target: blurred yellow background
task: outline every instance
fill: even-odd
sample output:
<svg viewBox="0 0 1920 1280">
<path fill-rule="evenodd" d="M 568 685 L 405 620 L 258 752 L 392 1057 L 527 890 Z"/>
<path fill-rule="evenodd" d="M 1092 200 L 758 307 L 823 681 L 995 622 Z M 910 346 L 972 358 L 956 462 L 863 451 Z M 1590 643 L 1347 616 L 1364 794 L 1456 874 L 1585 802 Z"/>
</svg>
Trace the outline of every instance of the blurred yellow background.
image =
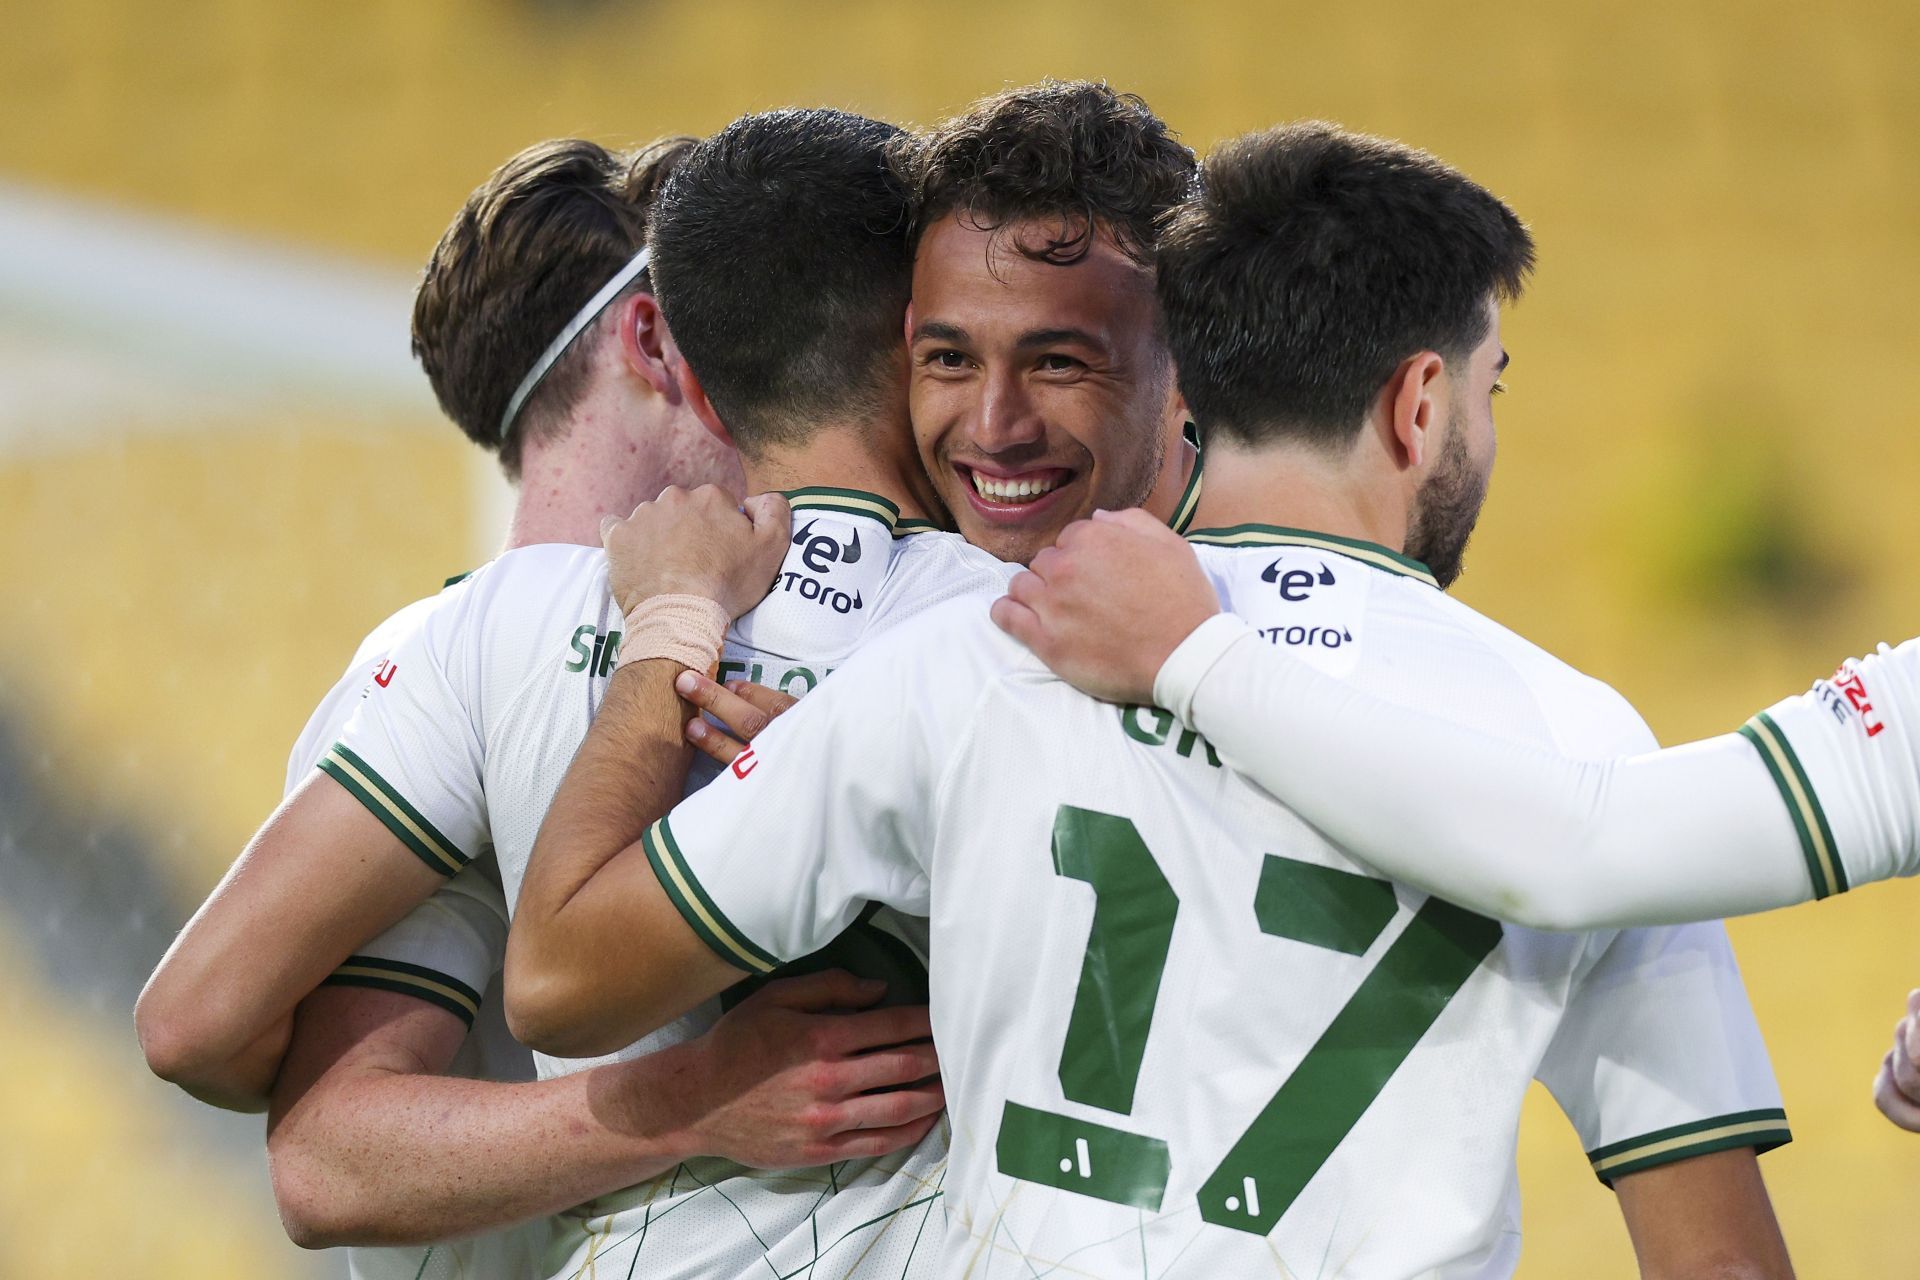
<svg viewBox="0 0 1920 1280">
<path fill-rule="evenodd" d="M 1920 260 L 1920 7 L 1904 2 L 1658 4 L 1568 0 L 1547 6 L 1149 4 L 1131 0 L 979 0 L 968 6 L 754 0 L 186 0 L 8 5 L 0 48 L 0 826 L 0 954 L 14 978 L 0 995 L 0 1277 L 335 1275 L 279 1238 L 251 1119 L 212 1120 L 140 1070 L 127 1011 L 147 966 L 276 799 L 292 736 L 368 627 L 488 554 L 499 533 L 500 493 L 407 366 L 404 325 L 411 276 L 467 191 L 510 152 L 544 136 L 584 135 L 615 143 L 708 129 L 755 107 L 827 103 L 923 123 L 1008 82 L 1089 75 L 1141 94 L 1196 147 L 1285 118 L 1319 116 L 1423 144 L 1506 197 L 1535 228 L 1542 269 L 1507 325 L 1513 394 L 1501 402 L 1502 460 L 1462 596 L 1632 698 L 1666 741 L 1721 731 L 1871 643 L 1920 631 L 1909 549 L 1920 534 L 1920 441 L 1908 426 Z M 1897 1133 L 1872 1110 L 1867 1087 L 1912 984 L 1914 890 L 1898 885 L 1732 927 L 1798 1138 L 1763 1163 L 1802 1276 L 1908 1275 L 1907 1208 L 1920 1190 L 1920 1138 Z M 1633 1275 L 1625 1234 L 1564 1121 L 1537 1095 L 1521 1143 L 1526 1278 Z"/>
</svg>

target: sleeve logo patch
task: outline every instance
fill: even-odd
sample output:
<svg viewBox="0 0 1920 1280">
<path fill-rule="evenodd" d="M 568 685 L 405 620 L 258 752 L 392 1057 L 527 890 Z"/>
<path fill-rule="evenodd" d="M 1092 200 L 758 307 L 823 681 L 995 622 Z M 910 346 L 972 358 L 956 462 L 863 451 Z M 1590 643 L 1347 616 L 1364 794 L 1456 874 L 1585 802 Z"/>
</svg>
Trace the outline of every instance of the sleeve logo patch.
<svg viewBox="0 0 1920 1280">
<path fill-rule="evenodd" d="M 736 778 L 744 780 L 754 769 L 758 763 L 753 746 L 749 746 L 736 757 L 729 767 Z"/>
<path fill-rule="evenodd" d="M 373 683 L 381 688 L 388 687 L 397 673 L 397 664 L 390 660 L 384 660 L 373 674 Z"/>
<path fill-rule="evenodd" d="M 1820 682 L 1819 697 L 1838 721 L 1856 718 L 1867 738 L 1877 737 L 1884 729 L 1884 722 L 1879 718 L 1860 672 L 1850 664 L 1843 664 L 1828 681 Z"/>
</svg>

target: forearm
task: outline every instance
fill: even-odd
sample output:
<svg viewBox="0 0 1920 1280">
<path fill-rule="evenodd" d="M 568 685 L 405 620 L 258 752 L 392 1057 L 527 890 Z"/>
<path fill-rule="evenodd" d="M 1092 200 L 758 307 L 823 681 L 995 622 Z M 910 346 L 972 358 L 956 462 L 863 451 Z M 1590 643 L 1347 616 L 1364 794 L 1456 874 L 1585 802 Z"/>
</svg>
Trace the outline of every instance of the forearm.
<svg viewBox="0 0 1920 1280">
<path fill-rule="evenodd" d="M 1263 786 L 1375 869 L 1466 907 L 1531 927 L 1570 929 L 1681 922 L 1769 909 L 1810 898 L 1813 892 L 1796 832 L 1765 767 L 1751 746 L 1735 735 L 1617 761 L 1585 762 L 1505 741 L 1423 713 L 1387 704 L 1269 647 L 1241 623 L 1241 632 L 1196 681 L 1173 679 L 1157 689 L 1212 744 L 1224 764 Z M 1208 625 L 1224 641 L 1232 622 Z"/>
<path fill-rule="evenodd" d="M 509 937 L 506 974 L 509 1019 L 520 1038 L 553 1052 L 584 1053 L 601 1038 L 575 1039 L 580 1024 L 623 1003 L 618 978 L 629 970 L 616 961 L 631 938 L 635 918 L 631 879 L 653 876 L 637 843 L 650 825 L 667 814 L 682 795 L 692 753 L 680 730 L 687 712 L 672 683 L 683 666 L 658 658 L 617 670 L 595 721 L 556 793 L 534 846 Z"/>
<path fill-rule="evenodd" d="M 1794 1270 L 1755 1156 L 1751 1149 L 1734 1149 L 1687 1159 L 1620 1178 L 1615 1188 L 1643 1280 L 1792 1280 Z"/>
<path fill-rule="evenodd" d="M 550 1214 L 652 1177 L 693 1154 L 685 1117 L 674 1101 L 691 1093 L 689 1055 L 671 1048 L 646 1058 L 534 1083 L 501 1083 L 428 1075 L 397 1064 L 363 1064 L 332 1073 L 271 1126 L 269 1146 L 275 1189 L 289 1233 L 304 1247 L 425 1243 L 500 1228 Z"/>
<path fill-rule="evenodd" d="M 271 1079 L 294 1007 L 357 946 L 392 924 L 444 881 L 421 865 L 362 804 L 331 779 L 317 773 L 266 824 L 175 940 L 146 985 L 136 1006 L 136 1027 L 147 1061 L 156 1074 L 198 1095 L 256 1094 Z"/>
</svg>

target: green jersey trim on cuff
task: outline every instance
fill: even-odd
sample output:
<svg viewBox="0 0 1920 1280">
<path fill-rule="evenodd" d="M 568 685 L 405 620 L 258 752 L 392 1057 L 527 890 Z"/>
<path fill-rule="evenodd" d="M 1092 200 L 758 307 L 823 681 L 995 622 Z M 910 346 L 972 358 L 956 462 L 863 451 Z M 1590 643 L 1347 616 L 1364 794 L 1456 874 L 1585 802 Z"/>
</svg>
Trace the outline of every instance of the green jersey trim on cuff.
<svg viewBox="0 0 1920 1280">
<path fill-rule="evenodd" d="M 471 860 L 471 856 L 460 850 L 394 788 L 344 744 L 336 743 L 316 766 L 337 781 L 359 800 L 398 838 L 431 869 L 450 878 Z"/>
<path fill-rule="evenodd" d="M 1770 715 L 1763 712 L 1753 717 L 1738 732 L 1756 747 L 1784 800 L 1799 839 L 1816 900 L 1846 892 L 1850 886 L 1828 822 L 1814 790 L 1790 742 Z"/>
<path fill-rule="evenodd" d="M 659 880 L 672 902 L 696 934 L 723 960 L 752 974 L 771 973 L 780 963 L 777 958 L 751 941 L 727 919 L 694 877 L 674 839 L 666 818 L 660 820 L 643 835 L 643 846 Z"/>
<path fill-rule="evenodd" d="M 1667 1128 L 1601 1147 L 1586 1153 L 1595 1174 L 1606 1185 L 1621 1176 L 1713 1152 L 1748 1147 L 1761 1154 L 1793 1140 L 1784 1111 L 1776 1108 L 1739 1112 Z"/>
<path fill-rule="evenodd" d="M 385 990 L 419 998 L 455 1014 L 470 1029 L 474 1023 L 481 997 L 474 989 L 450 975 L 422 966 L 370 956 L 352 956 L 322 982 L 323 986 L 345 986 Z"/>
</svg>

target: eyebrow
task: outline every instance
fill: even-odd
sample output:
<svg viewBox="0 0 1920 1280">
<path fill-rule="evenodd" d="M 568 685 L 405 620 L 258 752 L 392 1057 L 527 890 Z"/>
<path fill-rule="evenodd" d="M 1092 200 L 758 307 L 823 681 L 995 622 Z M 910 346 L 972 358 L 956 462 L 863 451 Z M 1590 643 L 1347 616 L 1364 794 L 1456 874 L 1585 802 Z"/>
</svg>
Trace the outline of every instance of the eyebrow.
<svg viewBox="0 0 1920 1280">
<path fill-rule="evenodd" d="M 1024 349 L 1065 344 L 1073 344 L 1096 350 L 1106 350 L 1107 345 L 1104 341 L 1087 331 L 1075 328 L 1055 328 L 1027 332 L 1021 335 L 1016 342 L 1016 347 Z"/>
<path fill-rule="evenodd" d="M 970 335 L 961 327 L 943 321 L 927 321 L 916 325 L 912 338 L 915 342 L 924 339 L 961 343 L 969 341 Z"/>
<path fill-rule="evenodd" d="M 1501 355 L 1494 371 L 1496 378 L 1505 371 L 1509 364 L 1511 358 L 1509 353 L 1502 349 Z"/>
</svg>

